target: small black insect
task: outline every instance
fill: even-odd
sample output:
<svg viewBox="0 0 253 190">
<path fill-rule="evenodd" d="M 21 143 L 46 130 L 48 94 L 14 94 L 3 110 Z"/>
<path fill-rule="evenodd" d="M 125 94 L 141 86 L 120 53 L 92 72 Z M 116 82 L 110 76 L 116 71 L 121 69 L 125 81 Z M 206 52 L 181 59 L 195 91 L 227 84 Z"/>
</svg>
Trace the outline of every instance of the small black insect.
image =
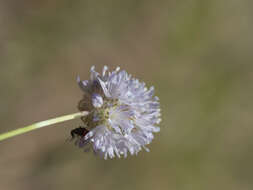
<svg viewBox="0 0 253 190">
<path fill-rule="evenodd" d="M 76 137 L 78 136 L 82 138 L 83 137 L 89 132 L 86 128 L 79 126 L 81 127 L 76 128 L 72 130 L 71 131 L 71 140 L 72 140 Z"/>
</svg>

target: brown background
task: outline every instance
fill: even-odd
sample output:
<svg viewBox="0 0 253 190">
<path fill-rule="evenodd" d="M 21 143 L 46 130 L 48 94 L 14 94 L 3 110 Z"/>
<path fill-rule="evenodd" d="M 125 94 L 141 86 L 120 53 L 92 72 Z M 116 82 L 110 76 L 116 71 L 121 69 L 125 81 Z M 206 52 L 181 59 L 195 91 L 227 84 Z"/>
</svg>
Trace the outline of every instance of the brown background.
<svg viewBox="0 0 253 190">
<path fill-rule="evenodd" d="M 100 72 L 104 64 L 112 68 L 119 66 L 138 78 L 146 82 L 148 86 L 154 85 L 161 100 L 162 114 L 161 132 L 156 135 L 153 143 L 149 146 L 151 153 L 142 152 L 137 156 L 105 161 L 86 153 L 72 144 L 65 142 L 71 129 L 79 125 L 81 121 L 70 121 L 13 138 L 0 143 L 0 190 L 25 190 L 30 189 L 43 190 L 96 189 L 111 190 L 115 189 L 128 190 L 140 189 L 151 190 L 155 189 L 168 190 L 211 190 L 215 189 L 244 190 L 253 189 L 253 150 L 253 116 L 253 61 L 253 21 L 253 2 L 249 0 L 206 0 L 164 1 L 108 0 L 104 1 L 82 0 L 73 1 L 69 0 L 0 0 L 0 133 L 49 118 L 77 111 L 76 105 L 82 95 L 76 83 L 76 76 L 79 74 L 83 80 L 89 78 L 89 69 L 94 64 Z"/>
</svg>

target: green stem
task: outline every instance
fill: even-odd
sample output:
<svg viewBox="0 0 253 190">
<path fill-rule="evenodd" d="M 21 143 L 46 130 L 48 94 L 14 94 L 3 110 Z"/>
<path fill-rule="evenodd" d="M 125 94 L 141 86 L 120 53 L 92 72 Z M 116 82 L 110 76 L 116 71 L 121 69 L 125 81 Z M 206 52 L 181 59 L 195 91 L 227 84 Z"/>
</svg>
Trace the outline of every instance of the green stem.
<svg viewBox="0 0 253 190">
<path fill-rule="evenodd" d="M 51 119 L 39 122 L 26 126 L 25 127 L 14 130 L 1 134 L 0 135 L 0 141 L 4 140 L 11 137 L 25 133 L 36 129 L 44 127 L 58 123 L 66 121 L 75 119 L 88 115 L 88 112 L 77 112 L 79 113 L 75 113 L 58 117 Z"/>
</svg>

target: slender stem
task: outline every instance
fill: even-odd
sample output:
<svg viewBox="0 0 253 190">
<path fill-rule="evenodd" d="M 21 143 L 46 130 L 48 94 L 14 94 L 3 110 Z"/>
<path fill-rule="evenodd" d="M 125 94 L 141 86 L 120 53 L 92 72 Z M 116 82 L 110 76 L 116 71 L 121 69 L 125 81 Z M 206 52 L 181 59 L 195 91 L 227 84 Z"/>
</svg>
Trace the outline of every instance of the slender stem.
<svg viewBox="0 0 253 190">
<path fill-rule="evenodd" d="M 0 135 L 0 141 L 4 140 L 11 137 L 25 133 L 36 129 L 44 127 L 58 123 L 66 121 L 75 119 L 88 115 L 88 112 L 77 112 L 79 113 L 74 113 L 62 116 L 47 120 L 35 123 L 18 129 L 14 130 L 1 134 Z"/>
</svg>

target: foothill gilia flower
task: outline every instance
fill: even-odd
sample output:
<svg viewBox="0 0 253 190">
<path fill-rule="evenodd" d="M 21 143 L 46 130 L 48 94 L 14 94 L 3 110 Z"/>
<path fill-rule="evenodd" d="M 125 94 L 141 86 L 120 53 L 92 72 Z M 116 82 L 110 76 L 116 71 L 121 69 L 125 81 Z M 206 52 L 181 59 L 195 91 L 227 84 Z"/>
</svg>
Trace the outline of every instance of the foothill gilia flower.
<svg viewBox="0 0 253 190">
<path fill-rule="evenodd" d="M 89 80 L 85 80 L 83 81 L 78 77 L 77 81 L 84 94 L 82 100 L 79 102 L 78 107 L 80 111 L 89 111 L 88 115 L 82 118 L 85 125 L 85 135 L 79 137 L 75 143 L 80 147 L 82 147 L 86 150 L 91 148 L 97 154 L 105 159 L 123 155 L 125 158 L 129 152 L 132 155 L 137 154 L 142 148 L 149 152 L 149 149 L 145 146 L 152 142 L 154 137 L 153 133 L 161 131 L 157 125 L 161 122 L 160 106 L 158 97 L 154 96 L 154 86 L 148 89 L 144 83 L 134 78 L 125 71 L 118 68 L 111 72 L 110 73 L 105 65 L 101 74 L 95 71 L 94 65 L 91 69 L 91 75 Z"/>
</svg>

